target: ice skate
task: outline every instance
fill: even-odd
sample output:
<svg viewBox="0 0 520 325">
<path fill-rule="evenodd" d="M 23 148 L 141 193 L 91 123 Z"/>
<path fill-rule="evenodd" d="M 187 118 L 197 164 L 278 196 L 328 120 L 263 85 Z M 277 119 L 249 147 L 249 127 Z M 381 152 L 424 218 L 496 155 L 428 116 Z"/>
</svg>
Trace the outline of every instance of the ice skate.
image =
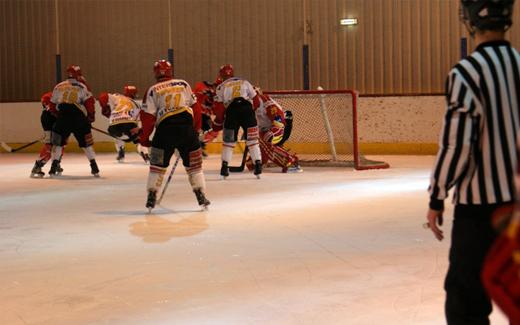
<svg viewBox="0 0 520 325">
<path fill-rule="evenodd" d="M 202 210 L 208 210 L 208 207 L 211 203 L 205 196 L 201 189 L 194 189 L 193 192 L 195 193 L 198 203 Z"/>
<path fill-rule="evenodd" d="M 32 178 L 43 178 L 45 174 L 42 170 L 43 164 L 41 161 L 37 160 L 36 160 L 35 164 L 32 169 L 30 176 Z"/>
<path fill-rule="evenodd" d="M 91 161 L 90 159 L 91 174 L 96 177 L 100 177 L 99 174 L 99 169 L 95 160 L 96 159 L 92 159 Z"/>
<path fill-rule="evenodd" d="M 124 147 L 120 147 L 118 151 L 118 155 L 117 158 L 116 158 L 119 163 L 123 163 L 125 158 L 125 152 Z"/>
<path fill-rule="evenodd" d="M 146 208 L 148 208 L 148 212 L 151 213 L 152 210 L 155 206 L 156 202 L 156 198 L 157 192 L 152 190 L 148 190 L 148 195 L 146 203 Z"/>
<path fill-rule="evenodd" d="M 226 179 L 229 175 L 229 173 L 228 162 L 224 161 L 222 161 L 222 163 L 220 173 L 221 179 Z"/>
<path fill-rule="evenodd" d="M 63 169 L 61 169 L 59 160 L 53 160 L 51 167 L 48 173 L 51 178 L 56 176 L 60 176 Z"/>
<path fill-rule="evenodd" d="M 254 175 L 258 178 L 256 179 L 260 179 L 260 174 L 262 174 L 262 164 L 260 160 L 256 160 L 254 166 Z"/>
</svg>

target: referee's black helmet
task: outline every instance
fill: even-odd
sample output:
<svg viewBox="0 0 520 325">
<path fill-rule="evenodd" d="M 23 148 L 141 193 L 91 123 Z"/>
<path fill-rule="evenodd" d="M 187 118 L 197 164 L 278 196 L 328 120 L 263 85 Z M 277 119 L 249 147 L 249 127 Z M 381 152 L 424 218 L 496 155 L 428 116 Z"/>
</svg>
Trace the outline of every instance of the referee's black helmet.
<svg viewBox="0 0 520 325">
<path fill-rule="evenodd" d="M 501 31 L 505 31 L 509 29 L 512 24 L 512 19 L 513 7 L 515 0 L 461 0 L 461 17 L 464 22 L 470 31 L 473 32 L 476 30 L 484 31 L 488 30 Z"/>
</svg>

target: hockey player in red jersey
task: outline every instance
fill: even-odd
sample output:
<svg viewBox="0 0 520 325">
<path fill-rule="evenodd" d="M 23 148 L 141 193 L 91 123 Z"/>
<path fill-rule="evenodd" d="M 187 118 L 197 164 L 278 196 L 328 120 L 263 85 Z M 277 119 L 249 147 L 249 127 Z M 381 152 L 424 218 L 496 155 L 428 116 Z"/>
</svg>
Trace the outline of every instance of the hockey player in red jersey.
<svg viewBox="0 0 520 325">
<path fill-rule="evenodd" d="M 194 120 L 194 129 L 198 132 L 202 150 L 203 150 L 203 156 L 206 156 L 205 150 L 205 143 L 204 138 L 205 132 L 208 132 L 211 128 L 211 121 L 212 107 L 214 102 L 215 90 L 215 85 L 210 83 L 206 81 L 198 82 L 194 86 L 193 92 L 196 97 L 197 101 L 193 106 Z"/>
<path fill-rule="evenodd" d="M 59 171 L 59 160 L 61 156 L 62 148 L 70 134 L 73 134 L 89 160 L 92 174 L 97 177 L 99 176 L 99 170 L 95 158 L 95 153 L 93 149 L 93 139 L 91 131 L 91 124 L 95 119 L 95 100 L 85 84 L 79 81 L 82 76 L 80 67 L 76 65 L 71 65 L 67 67 L 67 80 L 60 83 L 55 86 L 51 98 L 51 108 L 57 110 L 57 120 L 53 127 L 51 139 L 53 144 L 52 157 L 52 165 L 48 175 L 56 175 Z"/>
<path fill-rule="evenodd" d="M 266 165 L 269 160 L 282 168 L 282 172 L 301 172 L 302 170 L 298 164 L 298 156 L 291 154 L 281 146 L 288 138 L 290 134 L 290 128 L 286 128 L 286 120 L 284 111 L 281 106 L 267 95 L 262 93 L 259 88 L 255 88 L 258 94 L 260 103 L 255 112 L 260 131 L 259 136 L 259 142 L 262 159 L 262 164 Z M 246 164 L 249 170 L 253 169 L 253 165 L 250 158 Z M 292 114 L 288 112 L 287 116 L 292 118 Z"/>
<path fill-rule="evenodd" d="M 125 85 L 123 94 L 115 93 L 110 93 L 104 92 L 99 95 L 98 99 L 102 110 L 102 114 L 109 119 L 108 133 L 115 138 L 116 149 L 118 153 L 117 160 L 123 163 L 125 156 L 125 142 L 131 142 L 138 143 L 138 139 L 140 130 L 138 126 L 139 117 L 141 109 L 139 105 L 135 100 L 137 93 L 137 87 L 130 85 Z M 146 162 L 146 156 L 143 155 Z"/>
<path fill-rule="evenodd" d="M 222 162 L 220 174 L 223 179 L 229 176 L 229 169 L 228 165 L 231 160 L 236 140 L 236 136 L 240 127 L 242 127 L 246 136 L 246 142 L 252 159 L 254 163 L 254 173 L 259 179 L 262 169 L 261 156 L 258 139 L 259 134 L 257 122 L 253 107 L 258 107 L 259 103 L 258 95 L 249 81 L 234 76 L 234 70 L 231 64 L 227 64 L 220 67 L 219 74 L 223 81 L 216 90 L 215 104 L 213 108 L 215 116 L 212 127 L 215 132 L 223 129 L 223 135 Z"/>
<path fill-rule="evenodd" d="M 56 111 L 51 104 L 51 100 L 52 92 L 48 92 L 43 94 L 41 98 L 42 109 L 43 108 L 40 118 L 41 124 L 44 131 L 44 137 L 43 142 L 44 144 L 39 153 L 39 157 L 36 161 L 31 171 L 30 176 L 34 178 L 42 178 L 45 174 L 42 170 L 43 166 L 51 159 L 52 142 L 51 144 L 51 133 L 53 126 L 56 121 L 57 112 Z M 59 163 L 57 170 L 59 174 L 63 171 Z"/>
<path fill-rule="evenodd" d="M 141 118 L 143 130 L 140 137 L 141 144 L 148 147 L 151 145 L 150 168 L 147 185 L 148 196 L 146 206 L 150 211 L 155 207 L 158 191 L 162 184 L 165 172 L 176 149 L 179 153 L 189 178 L 190 183 L 199 205 L 204 209 L 211 203 L 205 196 L 205 180 L 202 168 L 202 152 L 198 138 L 193 126 L 193 112 L 191 107 L 196 100 L 188 83 L 180 79 L 173 79 L 172 67 L 168 61 L 160 60 L 155 62 L 153 70 L 157 82 L 146 91 L 143 100 L 143 109 L 141 113 Z M 149 137 L 155 127 L 155 133 L 150 144 Z"/>
</svg>

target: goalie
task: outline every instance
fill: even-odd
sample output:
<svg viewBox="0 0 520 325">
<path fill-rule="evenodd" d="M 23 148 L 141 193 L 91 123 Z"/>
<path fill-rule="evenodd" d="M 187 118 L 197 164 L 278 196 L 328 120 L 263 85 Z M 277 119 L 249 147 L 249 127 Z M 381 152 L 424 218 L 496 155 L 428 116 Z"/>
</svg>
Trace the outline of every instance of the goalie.
<svg viewBox="0 0 520 325">
<path fill-rule="evenodd" d="M 255 110 L 258 126 L 260 130 L 259 137 L 259 142 L 262 159 L 262 165 L 264 166 L 270 161 L 282 168 L 282 173 L 293 172 L 303 172 L 298 163 L 298 158 L 295 154 L 291 154 L 282 146 L 289 137 L 292 130 L 292 115 L 291 111 L 284 111 L 279 104 L 266 94 L 262 93 L 261 89 L 255 88 L 259 96 L 259 105 Z M 251 159 L 247 160 L 246 165 L 249 170 L 253 170 L 253 165 Z"/>
</svg>

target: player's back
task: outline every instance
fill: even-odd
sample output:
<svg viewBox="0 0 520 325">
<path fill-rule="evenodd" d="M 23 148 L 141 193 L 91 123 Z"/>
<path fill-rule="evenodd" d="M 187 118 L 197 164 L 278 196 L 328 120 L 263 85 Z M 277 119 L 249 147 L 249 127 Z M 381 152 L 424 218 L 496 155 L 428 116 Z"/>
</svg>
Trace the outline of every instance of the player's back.
<svg viewBox="0 0 520 325">
<path fill-rule="evenodd" d="M 216 101 L 224 103 L 225 106 L 227 106 L 234 100 L 238 98 L 242 98 L 248 101 L 252 101 L 256 94 L 254 89 L 250 82 L 244 79 L 238 77 L 234 77 L 226 80 L 221 84 L 217 87 L 216 94 Z"/>
<path fill-rule="evenodd" d="M 82 105 L 86 100 L 92 96 L 90 92 L 84 84 L 74 79 L 68 79 L 62 82 L 61 82 L 54 87 L 52 94 L 51 101 L 58 106 L 58 110 L 72 105 L 78 108 L 83 110 Z"/>
<path fill-rule="evenodd" d="M 157 123 L 160 123 L 164 118 L 186 112 L 193 114 L 191 107 L 196 101 L 189 85 L 185 80 L 179 79 L 169 79 L 167 80 L 158 82 L 149 88 L 145 95 L 143 102 L 143 110 L 157 117 Z"/>
<path fill-rule="evenodd" d="M 140 107 L 135 101 L 128 97 L 118 93 L 108 94 L 108 101 L 111 111 L 109 119 L 109 123 L 110 125 L 132 121 L 136 121 L 139 115 Z"/>
</svg>

